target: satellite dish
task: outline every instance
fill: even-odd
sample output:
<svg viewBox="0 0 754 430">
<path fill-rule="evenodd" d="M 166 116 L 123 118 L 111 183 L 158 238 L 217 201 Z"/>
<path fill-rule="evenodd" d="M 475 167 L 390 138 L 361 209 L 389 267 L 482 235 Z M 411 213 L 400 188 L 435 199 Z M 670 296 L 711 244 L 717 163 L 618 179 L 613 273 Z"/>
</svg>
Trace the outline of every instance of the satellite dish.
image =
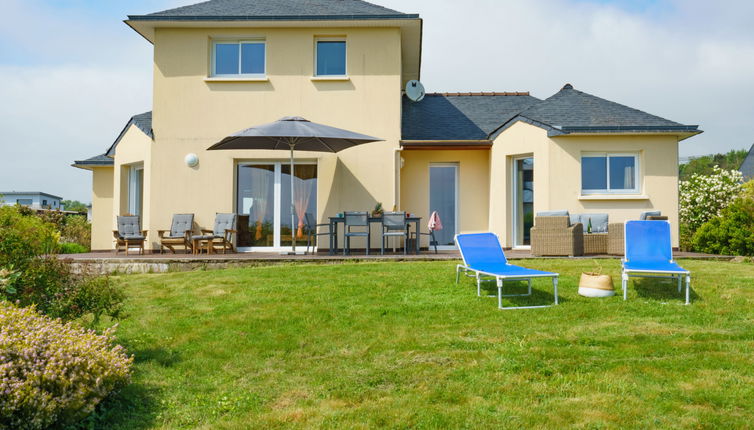
<svg viewBox="0 0 754 430">
<path fill-rule="evenodd" d="M 417 80 L 411 80 L 407 82 L 405 92 L 407 96 L 411 101 L 418 102 L 424 99 L 425 94 L 425 90 L 423 85 Z"/>
</svg>

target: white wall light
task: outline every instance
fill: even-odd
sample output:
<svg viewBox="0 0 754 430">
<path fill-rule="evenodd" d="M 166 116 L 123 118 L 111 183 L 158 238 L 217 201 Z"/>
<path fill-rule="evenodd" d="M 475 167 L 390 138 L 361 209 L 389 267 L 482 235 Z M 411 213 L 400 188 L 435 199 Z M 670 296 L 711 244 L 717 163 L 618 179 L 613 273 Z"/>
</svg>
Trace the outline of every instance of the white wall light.
<svg viewBox="0 0 754 430">
<path fill-rule="evenodd" d="M 199 163 L 199 159 L 197 155 L 193 153 L 190 153 L 185 156 L 185 162 L 187 166 L 192 168 L 197 166 Z"/>
</svg>

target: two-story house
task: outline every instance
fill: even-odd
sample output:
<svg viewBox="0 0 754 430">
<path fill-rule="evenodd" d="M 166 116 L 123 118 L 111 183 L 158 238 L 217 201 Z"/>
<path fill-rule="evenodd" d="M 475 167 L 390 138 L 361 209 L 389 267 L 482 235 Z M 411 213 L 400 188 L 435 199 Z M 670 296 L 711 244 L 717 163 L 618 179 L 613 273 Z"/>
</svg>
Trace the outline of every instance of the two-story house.
<svg viewBox="0 0 754 430">
<path fill-rule="evenodd" d="M 130 16 L 125 22 L 154 46 L 153 111 L 133 116 L 106 153 L 73 164 L 93 172 L 93 249 L 111 249 L 116 214 L 140 214 L 153 246 L 157 241 L 156 230 L 169 228 L 172 214 L 193 212 L 200 227 L 211 227 L 216 212 L 239 213 L 239 249 L 279 249 L 290 246 L 289 170 L 284 151 L 207 151 L 208 147 L 237 131 L 291 115 L 384 139 L 336 153 L 297 153 L 296 187 L 308 200 L 308 211 L 318 222 L 345 210 L 370 210 L 377 202 L 427 218 L 431 210 L 439 211 L 445 228 L 437 235 L 441 245 L 451 245 L 456 232 L 495 231 L 508 246 L 526 246 L 533 212 L 562 209 L 578 212 L 607 212 L 613 222 L 636 218 L 642 210 L 657 209 L 668 215 L 673 226 L 678 224 L 677 165 L 679 141 L 699 133 L 696 126 L 686 126 L 581 92 L 568 85 L 544 101 L 523 93 L 480 93 L 428 94 L 422 101 L 412 102 L 402 93 L 407 81 L 421 78 L 422 18 L 358 0 L 275 0 L 215 0 L 146 15 Z M 198 164 L 184 162 L 192 154 L 198 158 Z"/>
</svg>

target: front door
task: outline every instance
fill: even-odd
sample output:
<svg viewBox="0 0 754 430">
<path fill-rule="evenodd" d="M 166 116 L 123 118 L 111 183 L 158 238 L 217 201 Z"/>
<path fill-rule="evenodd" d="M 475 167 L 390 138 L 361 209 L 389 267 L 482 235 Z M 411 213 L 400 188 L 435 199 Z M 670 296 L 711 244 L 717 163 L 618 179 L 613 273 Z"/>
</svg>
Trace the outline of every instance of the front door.
<svg viewBox="0 0 754 430">
<path fill-rule="evenodd" d="M 291 205 L 291 182 L 290 167 L 287 162 L 260 162 L 239 164 L 237 168 L 237 194 L 236 209 L 239 214 L 238 239 L 238 247 L 239 251 L 267 250 L 290 250 L 292 242 L 292 229 L 297 247 L 306 245 L 310 230 L 309 225 L 316 224 L 317 176 L 317 165 L 313 163 L 297 163 L 294 167 L 294 201 Z"/>
<path fill-rule="evenodd" d="M 429 214 L 437 210 L 444 229 L 435 232 L 435 237 L 439 249 L 455 249 L 454 237 L 457 232 L 458 220 L 458 164 L 454 163 L 439 163 L 435 164 L 430 164 L 429 181 Z"/>
<path fill-rule="evenodd" d="M 531 243 L 530 240 L 530 230 L 533 225 L 533 197 L 533 187 L 534 161 L 532 157 L 519 158 L 514 159 L 513 186 L 513 197 L 514 201 L 513 208 L 513 238 L 515 247 L 529 247 Z"/>
</svg>

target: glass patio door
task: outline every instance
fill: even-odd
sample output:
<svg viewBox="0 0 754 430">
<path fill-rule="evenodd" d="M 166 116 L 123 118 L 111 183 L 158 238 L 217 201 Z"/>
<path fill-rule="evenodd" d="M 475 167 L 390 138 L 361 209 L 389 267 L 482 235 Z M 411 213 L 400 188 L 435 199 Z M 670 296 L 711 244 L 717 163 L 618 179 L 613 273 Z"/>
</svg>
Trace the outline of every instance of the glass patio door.
<svg viewBox="0 0 754 430">
<path fill-rule="evenodd" d="M 514 201 L 513 208 L 513 238 L 515 247 L 529 247 L 531 243 L 530 240 L 530 229 L 532 228 L 534 219 L 533 204 L 533 189 L 534 159 L 531 157 L 514 159 L 513 186 L 513 197 Z"/>
<path fill-rule="evenodd" d="M 239 164 L 237 170 L 237 194 L 236 209 L 239 215 L 238 224 L 238 250 L 243 251 L 265 250 L 272 251 L 291 249 L 291 229 L 293 229 L 297 246 L 306 246 L 310 223 L 315 224 L 316 214 L 317 166 L 311 163 L 296 163 L 293 182 L 295 201 L 292 209 L 290 195 L 291 179 L 289 163 L 281 162 Z"/>
<path fill-rule="evenodd" d="M 444 229 L 435 232 L 435 238 L 438 244 L 438 248 L 453 249 L 455 246 L 454 241 L 454 237 L 457 232 L 458 206 L 458 165 L 454 163 L 447 163 L 441 164 L 430 164 L 429 173 L 429 215 L 436 210 L 439 215 Z"/>
</svg>

